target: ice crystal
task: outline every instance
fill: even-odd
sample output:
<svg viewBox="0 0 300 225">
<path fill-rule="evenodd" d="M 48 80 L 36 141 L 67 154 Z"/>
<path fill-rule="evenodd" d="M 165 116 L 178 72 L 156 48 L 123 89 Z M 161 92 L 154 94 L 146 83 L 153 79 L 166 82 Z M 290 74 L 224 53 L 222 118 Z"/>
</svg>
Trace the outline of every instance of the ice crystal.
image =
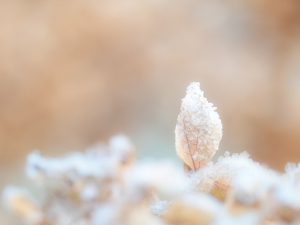
<svg viewBox="0 0 300 225">
<path fill-rule="evenodd" d="M 150 206 L 153 214 L 158 216 L 162 216 L 164 214 L 168 207 L 168 206 L 172 203 L 165 200 L 161 201 L 155 202 L 153 200 L 150 205 Z"/>
<path fill-rule="evenodd" d="M 182 99 L 181 111 L 177 120 L 178 122 L 175 130 L 176 138 L 176 148 L 178 156 L 193 170 L 197 170 L 206 165 L 214 155 L 219 146 L 220 141 L 222 137 L 222 124 L 218 114 L 215 110 L 216 108 L 203 97 L 203 93 L 200 89 L 200 83 L 192 82 L 187 89 L 186 95 L 184 99 Z"/>
</svg>

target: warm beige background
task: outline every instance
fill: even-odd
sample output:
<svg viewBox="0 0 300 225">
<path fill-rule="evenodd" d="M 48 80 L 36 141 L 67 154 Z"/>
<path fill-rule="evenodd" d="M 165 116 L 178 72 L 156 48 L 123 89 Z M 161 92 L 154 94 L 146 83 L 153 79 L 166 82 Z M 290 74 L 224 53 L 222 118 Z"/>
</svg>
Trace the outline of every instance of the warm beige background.
<svg viewBox="0 0 300 225">
<path fill-rule="evenodd" d="M 74 150 L 81 150 L 100 140 L 107 140 L 111 135 L 122 132 L 130 136 L 137 147 L 138 158 L 148 155 L 159 158 L 170 158 L 177 160 L 174 147 L 174 127 L 186 86 L 193 81 L 200 81 L 206 97 L 217 106 L 224 126 L 224 134 L 219 153 L 248 151 L 254 159 L 282 171 L 287 161 L 300 162 L 300 38 L 299 34 L 300 16 L 300 3 L 296 0 L 108 0 L 0 0 L 0 188 L 9 183 L 18 184 L 29 183 L 22 172 L 27 154 L 34 149 L 38 149 L 46 155 L 55 156 Z M 1 224 L 9 224 L 6 220 L 0 218 Z"/>
</svg>

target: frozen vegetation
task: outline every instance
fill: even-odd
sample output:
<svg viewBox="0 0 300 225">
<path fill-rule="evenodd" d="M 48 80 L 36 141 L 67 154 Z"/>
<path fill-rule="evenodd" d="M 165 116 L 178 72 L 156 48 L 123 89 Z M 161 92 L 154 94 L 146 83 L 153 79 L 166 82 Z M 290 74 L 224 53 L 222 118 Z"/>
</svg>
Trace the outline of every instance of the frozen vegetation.
<svg viewBox="0 0 300 225">
<path fill-rule="evenodd" d="M 166 225 L 269 225 L 300 224 L 300 165 L 287 164 L 286 173 L 282 174 L 265 167 L 252 160 L 247 152 L 231 155 L 228 151 L 214 164 L 211 160 L 219 146 L 222 135 L 222 124 L 215 107 L 204 98 L 199 83 L 191 83 L 183 100 L 176 128 L 176 148 L 178 156 L 183 160 L 185 169 L 179 169 L 170 162 L 166 161 L 159 162 L 155 161 L 134 162 L 134 146 L 126 136 L 120 135 L 112 137 L 109 144 L 89 149 L 82 153 L 73 153 L 58 159 L 46 158 L 36 152 L 30 154 L 27 160 L 26 171 L 28 178 L 35 182 L 46 197 L 43 202 L 39 202 L 27 191 L 17 187 L 9 186 L 3 191 L 3 202 L 5 207 L 17 215 L 24 224 L 37 225 Z"/>
</svg>

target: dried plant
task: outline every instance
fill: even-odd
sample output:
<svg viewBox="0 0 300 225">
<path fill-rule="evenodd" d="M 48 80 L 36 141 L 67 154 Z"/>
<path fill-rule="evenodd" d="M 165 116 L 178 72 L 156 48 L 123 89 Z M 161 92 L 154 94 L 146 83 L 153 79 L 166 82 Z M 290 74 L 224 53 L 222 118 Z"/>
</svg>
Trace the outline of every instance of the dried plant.
<svg viewBox="0 0 300 225">
<path fill-rule="evenodd" d="M 285 174 L 278 173 L 252 160 L 247 152 L 230 155 L 229 151 L 219 158 L 216 164 L 210 161 L 218 147 L 222 134 L 222 125 L 218 115 L 213 107 L 203 96 L 198 83 L 192 83 L 188 88 L 186 96 L 183 100 L 176 130 L 177 153 L 186 164 L 187 173 L 168 162 L 147 161 L 134 163 L 134 149 L 129 139 L 122 135 L 112 137 L 110 144 L 89 149 L 82 153 L 74 153 L 59 159 L 53 159 L 45 158 L 36 152 L 29 155 L 27 162 L 26 171 L 29 178 L 39 184 L 40 190 L 44 192 L 45 200 L 38 202 L 25 191 L 19 188 L 10 186 L 3 191 L 3 201 L 8 208 L 30 225 L 160 225 L 275 225 L 300 224 L 300 165 L 287 164 Z"/>
<path fill-rule="evenodd" d="M 203 97 L 203 91 L 200 90 L 200 83 L 196 83 L 194 82 L 189 85 L 186 96 L 182 101 L 181 111 L 178 117 L 178 122 L 175 130 L 176 138 L 176 148 L 178 156 L 191 168 L 194 170 L 200 169 L 208 163 L 218 149 L 220 141 L 222 137 L 222 124 L 217 112 L 215 112 L 216 107 L 213 107 L 213 104 L 208 102 L 206 98 Z"/>
</svg>

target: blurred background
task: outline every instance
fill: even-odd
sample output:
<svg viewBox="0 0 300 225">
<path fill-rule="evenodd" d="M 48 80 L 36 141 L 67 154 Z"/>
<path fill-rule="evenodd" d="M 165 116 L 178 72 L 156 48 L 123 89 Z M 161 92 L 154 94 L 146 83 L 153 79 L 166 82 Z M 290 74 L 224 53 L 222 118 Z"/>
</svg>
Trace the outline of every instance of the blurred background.
<svg viewBox="0 0 300 225">
<path fill-rule="evenodd" d="M 224 128 L 224 135 L 217 155 L 222 155 L 225 151 L 236 152 L 248 151 L 253 159 L 280 171 L 284 170 L 286 162 L 300 162 L 300 1 L 294 0 L 88 0 L 0 0 L 0 191 L 6 184 L 30 185 L 23 172 L 27 154 L 37 148 L 46 156 L 58 156 L 71 151 L 81 150 L 101 140 L 106 141 L 114 134 L 122 133 L 128 135 L 136 146 L 138 159 L 148 156 L 175 160 L 180 164 L 175 152 L 174 131 L 181 101 L 190 82 L 199 81 L 207 99 L 217 106 Z M 8 220 L 0 216 L 0 224 L 9 224 Z"/>
</svg>

